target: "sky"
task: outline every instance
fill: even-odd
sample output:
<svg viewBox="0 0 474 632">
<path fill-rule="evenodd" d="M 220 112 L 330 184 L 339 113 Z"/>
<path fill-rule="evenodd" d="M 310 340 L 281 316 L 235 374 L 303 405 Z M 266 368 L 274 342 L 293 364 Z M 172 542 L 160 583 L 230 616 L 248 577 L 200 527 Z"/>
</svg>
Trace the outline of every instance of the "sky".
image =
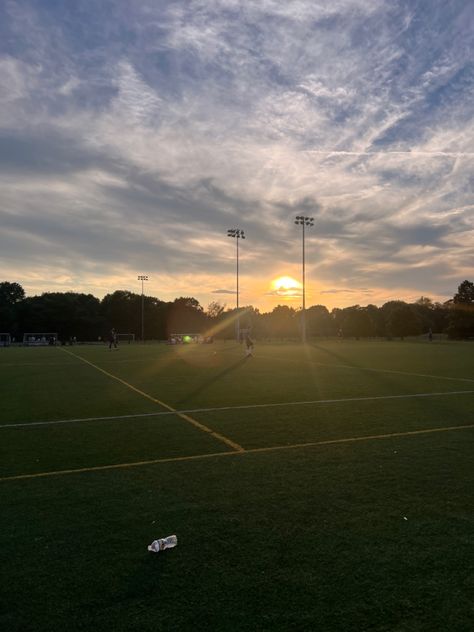
<svg viewBox="0 0 474 632">
<path fill-rule="evenodd" d="M 239 240 L 239 302 L 268 311 L 278 304 L 301 305 L 301 288 L 274 281 L 284 276 L 302 283 L 302 228 L 294 223 L 295 215 L 314 217 L 314 225 L 305 231 L 306 305 L 345 306 L 429 297 L 440 302 L 452 297 L 463 279 L 473 279 L 474 245 L 474 0 L 141 0 L 0 0 L 0 281 L 20 282 L 29 296 L 48 291 L 90 292 L 99 298 L 120 288 L 141 293 L 140 275 L 149 275 L 143 292 L 164 300 L 193 295 L 205 309 L 213 300 L 232 308 L 236 303 L 236 240 L 227 236 L 228 228 L 244 229 L 246 240 Z"/>
</svg>

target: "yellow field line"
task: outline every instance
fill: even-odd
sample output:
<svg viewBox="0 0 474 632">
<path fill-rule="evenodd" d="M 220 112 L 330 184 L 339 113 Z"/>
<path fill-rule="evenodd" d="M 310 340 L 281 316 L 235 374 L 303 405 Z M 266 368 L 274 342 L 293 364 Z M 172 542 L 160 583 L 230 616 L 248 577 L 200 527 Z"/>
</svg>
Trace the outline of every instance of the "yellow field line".
<svg viewBox="0 0 474 632">
<path fill-rule="evenodd" d="M 206 454 L 181 457 L 174 457 L 127 463 L 71 469 L 54 471 L 6 477 L 0 478 L 0 481 L 16 480 L 47 477 L 51 476 L 90 472 L 115 469 L 120 469 L 171 462 L 175 462 L 192 460 L 236 454 L 241 454 L 246 451 L 233 452 L 227 451 L 228 452 Z"/>
<path fill-rule="evenodd" d="M 122 379 L 105 370 L 86 359 L 65 349 L 60 349 L 64 352 L 78 359 L 130 389 L 149 400 L 159 405 L 176 414 L 182 419 L 189 423 L 200 430 L 209 434 L 216 439 L 230 447 L 234 450 L 239 452 L 245 450 L 242 446 L 221 434 L 214 431 L 205 425 L 199 422 L 188 415 L 179 412 L 175 409 L 164 402 L 139 389 Z"/>
<path fill-rule="evenodd" d="M 380 440 L 394 438 L 415 436 L 417 435 L 459 430 L 470 429 L 474 428 L 474 423 L 469 425 L 453 426 L 412 431 L 374 435 L 370 435 L 296 444 L 259 448 L 255 448 L 231 452 L 222 452 L 188 456 L 164 458 L 130 463 L 114 464 L 110 465 L 45 472 L 2 477 L 0 478 L 0 482 L 26 479 L 30 479 L 79 473 L 92 472 L 105 470 L 120 469 L 151 465 L 174 462 L 180 462 L 212 458 L 217 457 L 242 455 L 307 448 L 337 444 L 352 443 L 373 440 Z"/>
</svg>

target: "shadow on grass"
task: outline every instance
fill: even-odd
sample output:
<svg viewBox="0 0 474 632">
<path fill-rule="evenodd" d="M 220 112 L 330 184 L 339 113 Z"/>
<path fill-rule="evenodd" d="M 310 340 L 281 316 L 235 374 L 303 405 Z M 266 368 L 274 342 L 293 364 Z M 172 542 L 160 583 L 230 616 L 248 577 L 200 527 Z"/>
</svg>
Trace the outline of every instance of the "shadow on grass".
<svg viewBox="0 0 474 632">
<path fill-rule="evenodd" d="M 318 351 L 335 358 L 343 363 L 348 366 L 355 368 L 359 368 L 364 369 L 361 365 L 350 361 L 347 357 L 327 348 L 322 346 L 315 343 L 311 343 L 310 346 Z"/>
<path fill-rule="evenodd" d="M 238 343 L 233 344 L 233 343 L 226 345 L 225 342 L 223 347 L 219 347 L 218 350 L 219 353 L 231 352 L 242 348 L 242 345 Z"/>
<path fill-rule="evenodd" d="M 393 379 L 390 375 L 390 369 L 386 370 L 382 369 L 374 369 L 370 367 L 366 367 L 359 363 L 352 361 L 345 356 L 335 351 L 313 343 L 310 346 L 320 352 L 342 363 L 340 366 L 334 365 L 334 368 L 345 368 L 358 370 L 362 373 L 365 373 L 371 376 L 372 382 L 378 386 L 376 387 L 386 387 L 390 390 L 392 389 Z"/>
<path fill-rule="evenodd" d="M 200 394 L 213 384 L 224 377 L 238 369 L 241 366 L 248 360 L 248 357 L 244 357 L 239 359 L 235 362 L 218 373 L 214 375 L 204 382 L 191 392 L 189 393 L 183 398 L 177 402 L 177 406 L 181 406 L 187 403 L 191 400 L 196 396 Z"/>
<path fill-rule="evenodd" d="M 352 361 L 342 354 L 333 349 L 328 348 L 311 342 L 310 346 L 319 352 L 333 359 L 339 361 L 349 369 L 359 370 L 361 372 L 365 372 L 370 375 L 373 383 L 379 388 L 387 387 L 394 394 L 398 394 L 393 389 L 393 379 L 390 373 L 390 369 L 374 369 Z M 456 404 L 456 400 L 451 399 L 443 401 L 442 399 L 436 399 L 433 411 L 433 418 L 443 418 L 443 414 L 446 419 L 463 418 L 462 403 L 460 404 L 461 408 L 457 413 Z M 422 413 L 430 409 L 430 405 L 425 401 L 413 405 Z M 406 422 L 411 420 L 409 419 L 401 413 L 400 424 L 402 428 L 406 426 Z M 416 412 L 411 412 L 411 419 L 414 422 L 412 427 L 416 427 Z M 409 389 L 416 391 L 415 385 L 411 382 Z M 395 374 L 399 373 L 403 376 L 403 371 L 394 371 Z M 387 403 L 387 409 L 390 410 L 390 403 Z"/>
</svg>

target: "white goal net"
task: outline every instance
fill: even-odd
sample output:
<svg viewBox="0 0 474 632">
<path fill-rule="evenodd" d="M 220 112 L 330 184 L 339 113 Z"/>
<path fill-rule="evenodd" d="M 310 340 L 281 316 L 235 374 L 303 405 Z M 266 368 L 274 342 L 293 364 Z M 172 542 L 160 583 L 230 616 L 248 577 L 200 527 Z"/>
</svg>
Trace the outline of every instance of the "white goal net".
<svg viewBox="0 0 474 632">
<path fill-rule="evenodd" d="M 6 347 L 10 345 L 11 341 L 11 337 L 9 333 L 0 333 L 0 347 Z"/>
<path fill-rule="evenodd" d="M 56 345 L 58 340 L 57 333 L 45 333 L 42 332 L 38 333 L 24 333 L 23 340 L 23 346 L 39 346 Z"/>
<path fill-rule="evenodd" d="M 117 333 L 116 336 L 117 342 L 126 343 L 130 344 L 134 342 L 135 342 L 135 334 L 133 333 Z"/>
</svg>

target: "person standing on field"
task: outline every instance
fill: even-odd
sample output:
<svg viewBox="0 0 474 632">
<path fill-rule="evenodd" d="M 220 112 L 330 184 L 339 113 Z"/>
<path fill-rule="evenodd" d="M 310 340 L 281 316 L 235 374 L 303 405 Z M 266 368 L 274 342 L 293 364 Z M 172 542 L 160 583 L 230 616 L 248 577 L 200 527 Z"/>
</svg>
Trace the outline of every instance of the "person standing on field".
<svg viewBox="0 0 474 632">
<path fill-rule="evenodd" d="M 253 353 L 254 345 L 253 341 L 250 337 L 248 333 L 246 333 L 245 338 L 246 352 L 246 356 L 252 356 L 253 358 Z"/>
<path fill-rule="evenodd" d="M 113 345 L 116 350 L 117 348 L 117 336 L 116 332 L 114 328 L 112 328 L 109 335 L 109 350 L 113 349 L 112 348 Z"/>
</svg>

